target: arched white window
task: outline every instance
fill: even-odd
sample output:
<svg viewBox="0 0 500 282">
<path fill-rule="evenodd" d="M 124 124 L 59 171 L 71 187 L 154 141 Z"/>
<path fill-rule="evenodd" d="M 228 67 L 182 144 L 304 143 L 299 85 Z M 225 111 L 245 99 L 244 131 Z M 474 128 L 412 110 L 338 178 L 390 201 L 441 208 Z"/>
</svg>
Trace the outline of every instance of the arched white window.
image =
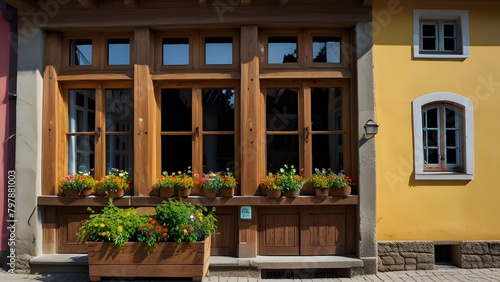
<svg viewBox="0 0 500 282">
<path fill-rule="evenodd" d="M 415 174 L 415 180 L 472 180 L 474 176 L 474 161 L 473 152 L 474 144 L 473 121 L 473 105 L 470 99 L 453 93 L 445 92 L 436 92 L 419 97 L 413 101 L 413 119 Z"/>
</svg>

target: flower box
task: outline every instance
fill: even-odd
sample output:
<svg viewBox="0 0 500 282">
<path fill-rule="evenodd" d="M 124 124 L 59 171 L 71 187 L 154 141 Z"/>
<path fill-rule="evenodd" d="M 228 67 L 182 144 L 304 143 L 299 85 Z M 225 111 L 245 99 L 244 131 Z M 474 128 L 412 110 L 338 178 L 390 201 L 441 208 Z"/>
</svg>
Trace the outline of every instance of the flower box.
<svg viewBox="0 0 500 282">
<path fill-rule="evenodd" d="M 148 254 L 145 249 L 143 243 L 137 242 L 130 242 L 126 243 L 122 250 L 118 251 L 113 243 L 109 242 L 88 242 L 88 253 L 89 273 L 90 281 L 100 281 L 101 277 L 148 277 L 191 278 L 195 281 L 201 281 L 205 276 L 207 272 L 209 264 L 211 242 L 210 237 L 203 241 L 175 243 L 176 242 L 161 242 L 154 252 Z"/>
</svg>

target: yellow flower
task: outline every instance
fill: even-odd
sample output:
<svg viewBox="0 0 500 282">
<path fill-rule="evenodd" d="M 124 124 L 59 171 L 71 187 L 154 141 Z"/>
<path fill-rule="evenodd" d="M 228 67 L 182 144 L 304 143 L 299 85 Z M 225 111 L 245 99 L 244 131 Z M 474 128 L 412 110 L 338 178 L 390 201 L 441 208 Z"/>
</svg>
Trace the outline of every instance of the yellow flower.
<svg viewBox="0 0 500 282">
<path fill-rule="evenodd" d="M 100 225 L 96 223 L 95 222 L 94 226 L 97 227 Z"/>
<path fill-rule="evenodd" d="M 184 235 L 188 235 L 188 232 L 185 228 L 183 231 Z"/>
<path fill-rule="evenodd" d="M 101 235 L 104 236 L 106 235 L 106 232 L 102 232 Z"/>
<path fill-rule="evenodd" d="M 101 228 L 104 228 L 105 226 L 104 222 L 103 224 L 102 222 L 100 225 Z"/>
<path fill-rule="evenodd" d="M 121 225 L 117 227 L 117 232 L 120 233 L 123 231 L 123 225 L 122 227 Z"/>
</svg>

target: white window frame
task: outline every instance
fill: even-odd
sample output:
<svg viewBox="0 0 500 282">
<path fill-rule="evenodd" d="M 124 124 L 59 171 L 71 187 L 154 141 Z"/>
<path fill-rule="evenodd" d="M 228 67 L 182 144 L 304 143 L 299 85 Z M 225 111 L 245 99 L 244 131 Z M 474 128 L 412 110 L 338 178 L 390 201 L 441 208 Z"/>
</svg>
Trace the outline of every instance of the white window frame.
<svg viewBox="0 0 500 282">
<path fill-rule="evenodd" d="M 473 104 L 472 100 L 457 94 L 449 92 L 435 92 L 419 97 L 412 102 L 413 118 L 414 153 L 414 158 L 415 180 L 474 180 L 474 139 L 473 116 Z M 464 124 L 462 128 L 463 132 L 463 167 L 463 171 L 457 172 L 449 171 L 451 172 L 442 171 L 436 172 L 428 171 L 424 171 L 423 135 L 422 126 L 422 111 L 424 106 L 430 103 L 436 102 L 447 102 L 462 106 L 464 115 L 463 120 Z"/>
<path fill-rule="evenodd" d="M 469 48 L 469 28 L 468 11 L 464 10 L 422 10 L 418 9 L 414 10 L 413 19 L 413 58 L 448 59 L 464 59 L 470 57 Z M 454 52 L 440 50 L 440 48 L 436 51 L 427 51 L 421 50 L 421 24 L 424 22 L 435 22 L 441 25 L 442 23 L 447 21 L 456 22 L 456 51 Z M 438 31 L 438 36 L 442 36 L 442 30 L 439 26 Z"/>
</svg>

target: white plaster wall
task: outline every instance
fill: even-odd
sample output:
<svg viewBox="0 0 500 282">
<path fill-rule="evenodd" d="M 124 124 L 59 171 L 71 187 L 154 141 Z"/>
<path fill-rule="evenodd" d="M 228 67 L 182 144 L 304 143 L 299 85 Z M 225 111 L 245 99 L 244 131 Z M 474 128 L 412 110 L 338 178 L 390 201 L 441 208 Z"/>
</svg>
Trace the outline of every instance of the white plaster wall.
<svg viewBox="0 0 500 282">
<path fill-rule="evenodd" d="M 41 136 L 43 81 L 43 75 L 45 48 L 45 39 L 44 32 L 36 28 L 25 29 L 21 26 L 19 35 L 18 48 L 17 108 L 16 141 L 16 217 L 17 221 L 16 225 L 16 254 L 19 269 L 28 268 L 28 262 L 30 258 L 41 253 L 41 222 L 37 208 L 37 197 L 41 191 Z"/>
<path fill-rule="evenodd" d="M 375 154 L 375 144 L 376 136 L 368 140 L 363 138 L 364 132 L 364 125 L 370 118 L 376 122 L 375 115 L 373 68 L 373 48 L 372 33 L 371 22 L 367 23 L 359 23 L 356 27 L 357 59 L 358 77 L 357 81 L 358 95 L 358 121 L 359 159 L 359 192 L 360 198 L 358 223 L 359 221 L 358 256 L 365 262 L 364 270 L 365 274 L 377 273 L 377 257 L 376 224 L 375 219 L 376 207 Z"/>
</svg>

